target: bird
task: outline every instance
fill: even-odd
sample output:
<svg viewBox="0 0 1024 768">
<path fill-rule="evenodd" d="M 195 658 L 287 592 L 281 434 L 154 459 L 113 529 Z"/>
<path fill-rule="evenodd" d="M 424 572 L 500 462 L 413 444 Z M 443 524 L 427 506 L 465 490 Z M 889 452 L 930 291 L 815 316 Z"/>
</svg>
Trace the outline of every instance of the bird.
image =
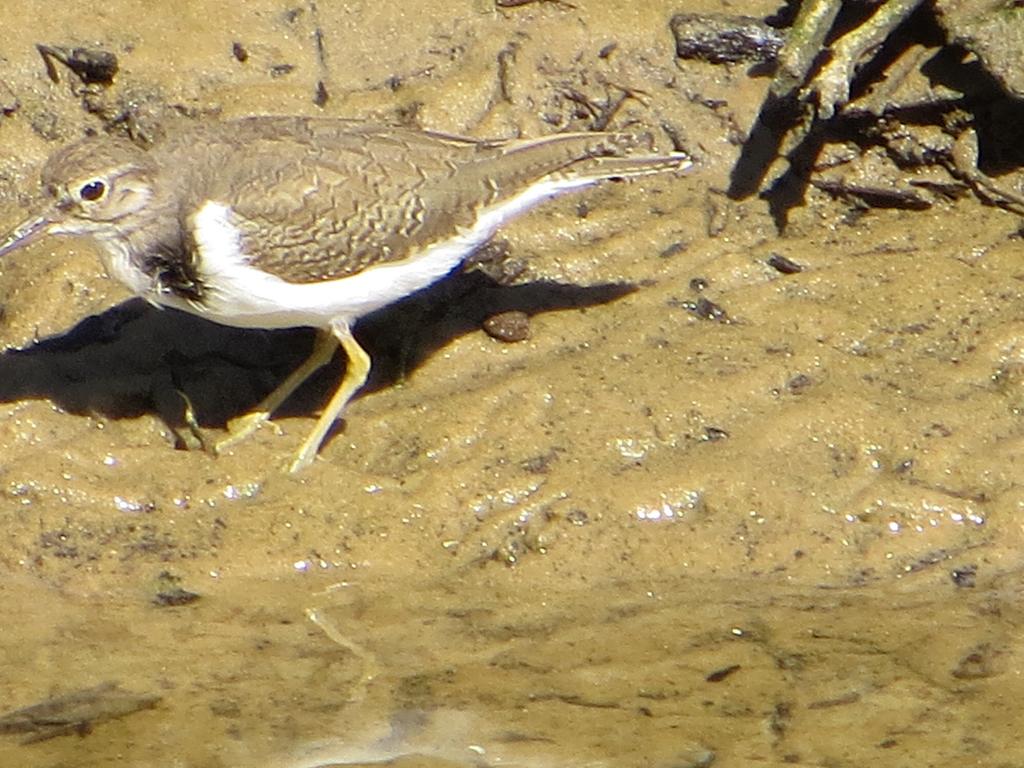
<svg viewBox="0 0 1024 768">
<path fill-rule="evenodd" d="M 184 311 L 227 326 L 269 329 L 311 326 L 317 332 L 310 356 L 250 412 L 228 421 L 226 436 L 215 445 L 217 453 L 256 431 L 309 376 L 332 360 L 339 346 L 347 357 L 344 376 L 289 466 L 294 473 L 312 465 L 332 427 L 367 379 L 372 360 L 353 335 L 353 326 L 362 317 L 425 288 L 448 275 L 492 238 L 499 227 L 544 201 L 604 181 L 686 169 L 692 162 L 685 152 L 654 153 L 642 137 L 626 132 L 568 132 L 527 139 L 487 140 L 357 119 L 261 115 L 231 119 L 197 121 L 145 149 L 126 139 L 107 135 L 87 136 L 54 152 L 41 169 L 41 195 L 32 213 L 0 242 L 0 258 L 49 234 L 93 238 L 107 274 L 153 304 Z"/>
</svg>

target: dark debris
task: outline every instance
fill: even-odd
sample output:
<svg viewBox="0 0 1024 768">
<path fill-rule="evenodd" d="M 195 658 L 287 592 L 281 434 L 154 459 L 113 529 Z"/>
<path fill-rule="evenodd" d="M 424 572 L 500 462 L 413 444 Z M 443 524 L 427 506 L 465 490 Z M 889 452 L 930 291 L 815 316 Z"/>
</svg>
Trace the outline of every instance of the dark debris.
<svg viewBox="0 0 1024 768">
<path fill-rule="evenodd" d="M 49 78 L 55 83 L 59 82 L 59 75 L 54 62 L 62 64 L 69 69 L 86 85 L 94 84 L 111 85 L 119 67 L 117 56 L 111 52 L 96 48 L 54 46 L 45 44 L 37 44 L 36 47 L 43 59 Z"/>
<path fill-rule="evenodd" d="M 766 261 L 767 265 L 779 272 L 788 275 L 803 272 L 804 266 L 778 253 L 771 253 Z"/>
<path fill-rule="evenodd" d="M 22 742 L 27 744 L 71 734 L 88 735 L 96 724 L 109 720 L 118 719 L 137 712 L 155 707 L 161 700 L 161 696 L 140 694 L 121 690 L 116 683 L 107 682 L 99 685 L 41 701 L 36 704 L 17 709 L 0 716 L 0 734 L 27 734 Z"/>
<path fill-rule="evenodd" d="M 954 584 L 960 588 L 974 588 L 976 585 L 977 565 L 973 564 L 956 567 L 950 572 L 950 576 Z"/>
<path fill-rule="evenodd" d="M 774 62 L 785 41 L 784 34 L 760 19 L 747 16 L 720 14 L 678 13 L 671 19 L 670 27 L 675 38 L 677 57 L 684 59 L 696 59 L 715 64 L 744 62 L 765 64 Z"/>
</svg>

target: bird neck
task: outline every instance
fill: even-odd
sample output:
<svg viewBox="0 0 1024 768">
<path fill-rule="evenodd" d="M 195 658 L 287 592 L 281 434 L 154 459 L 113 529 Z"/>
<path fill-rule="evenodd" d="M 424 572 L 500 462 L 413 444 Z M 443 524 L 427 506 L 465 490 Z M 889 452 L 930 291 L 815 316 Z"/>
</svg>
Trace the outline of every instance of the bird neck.
<svg viewBox="0 0 1024 768">
<path fill-rule="evenodd" d="M 144 216 L 140 216 L 131 221 L 122 221 L 118 227 L 109 233 L 97 237 L 103 247 L 101 256 L 107 272 L 137 294 L 157 303 L 167 303 L 161 300 L 170 297 L 196 303 L 201 299 L 204 287 L 199 275 L 194 242 L 179 211 L 176 196 L 163 185 L 154 184 L 154 193 L 146 207 Z M 176 307 L 180 301 L 172 301 Z"/>
</svg>

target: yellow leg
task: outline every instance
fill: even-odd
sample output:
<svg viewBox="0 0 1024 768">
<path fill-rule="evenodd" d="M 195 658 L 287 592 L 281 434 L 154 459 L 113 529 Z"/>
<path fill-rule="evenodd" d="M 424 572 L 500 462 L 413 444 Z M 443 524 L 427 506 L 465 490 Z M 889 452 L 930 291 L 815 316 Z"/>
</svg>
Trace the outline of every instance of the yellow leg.
<svg viewBox="0 0 1024 768">
<path fill-rule="evenodd" d="M 329 362 L 338 346 L 338 339 L 335 334 L 324 330 L 318 330 L 312 351 L 307 359 L 260 403 L 256 407 L 253 411 L 230 421 L 228 425 L 228 435 L 215 444 L 215 452 L 219 452 L 252 434 L 271 418 L 270 417 L 297 388 L 311 375 Z"/>
<path fill-rule="evenodd" d="M 334 336 L 348 357 L 345 374 L 337 390 L 324 410 L 313 430 L 304 442 L 290 468 L 290 472 L 297 472 L 310 465 L 314 460 L 323 441 L 336 421 L 340 417 L 351 398 L 365 384 L 371 365 L 370 357 L 360 346 L 353 336 L 347 322 L 337 320 L 330 325 Z"/>
</svg>

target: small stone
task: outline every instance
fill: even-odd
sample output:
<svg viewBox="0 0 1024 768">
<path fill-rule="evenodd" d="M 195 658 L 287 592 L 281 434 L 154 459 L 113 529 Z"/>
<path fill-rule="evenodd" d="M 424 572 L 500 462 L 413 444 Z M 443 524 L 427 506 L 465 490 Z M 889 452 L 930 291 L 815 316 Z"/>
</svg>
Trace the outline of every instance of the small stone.
<svg viewBox="0 0 1024 768">
<path fill-rule="evenodd" d="M 977 566 L 973 564 L 957 567 L 950 572 L 951 579 L 956 586 L 962 588 L 974 588 L 976 584 Z"/>
<path fill-rule="evenodd" d="M 318 80 L 313 99 L 313 103 L 318 107 L 323 108 L 327 103 L 329 99 L 329 94 L 326 86 L 323 80 Z"/>
<path fill-rule="evenodd" d="M 786 383 L 786 387 L 789 392 L 793 394 L 798 394 L 804 391 L 813 384 L 813 379 L 809 376 L 803 373 L 799 373 L 790 378 Z"/>
<path fill-rule="evenodd" d="M 795 274 L 804 271 L 804 266 L 778 253 L 772 253 L 766 261 L 767 264 L 782 274 Z"/>
<path fill-rule="evenodd" d="M 680 241 L 676 241 L 665 248 L 659 253 L 659 257 L 662 258 L 667 259 L 684 252 L 687 250 L 687 243 Z"/>
<path fill-rule="evenodd" d="M 721 428 L 713 426 L 706 426 L 704 430 L 705 434 L 704 439 L 709 442 L 714 442 L 723 440 L 729 437 L 729 433 L 725 430 Z"/>
<path fill-rule="evenodd" d="M 523 341 L 530 337 L 530 318 L 525 312 L 515 310 L 500 313 L 489 317 L 483 322 L 483 329 L 488 335 L 497 340 L 507 343 Z"/>
<path fill-rule="evenodd" d="M 724 308 L 702 296 L 696 300 L 693 304 L 692 312 L 699 318 L 719 322 L 728 322 L 728 316 Z"/>
<path fill-rule="evenodd" d="M 189 591 L 179 587 L 175 587 L 165 591 L 158 592 L 153 599 L 153 604 L 159 607 L 178 607 L 190 604 L 200 599 L 200 595 Z"/>
<path fill-rule="evenodd" d="M 157 607 L 178 607 L 190 604 L 200 599 L 200 594 L 184 589 L 180 584 L 181 578 L 167 571 L 163 571 L 158 575 L 155 595 L 152 601 Z"/>
</svg>

